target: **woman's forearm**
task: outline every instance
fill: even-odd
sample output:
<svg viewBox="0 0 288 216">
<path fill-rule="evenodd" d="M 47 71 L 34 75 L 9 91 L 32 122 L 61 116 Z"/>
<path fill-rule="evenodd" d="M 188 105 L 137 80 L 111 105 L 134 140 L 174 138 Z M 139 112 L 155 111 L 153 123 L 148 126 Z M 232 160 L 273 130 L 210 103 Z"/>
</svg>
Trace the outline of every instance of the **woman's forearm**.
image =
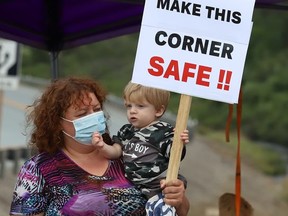
<svg viewBox="0 0 288 216">
<path fill-rule="evenodd" d="M 186 196 L 183 199 L 183 201 L 180 206 L 176 207 L 176 211 L 178 216 L 187 216 L 190 208 L 190 204 L 189 201 Z"/>
</svg>

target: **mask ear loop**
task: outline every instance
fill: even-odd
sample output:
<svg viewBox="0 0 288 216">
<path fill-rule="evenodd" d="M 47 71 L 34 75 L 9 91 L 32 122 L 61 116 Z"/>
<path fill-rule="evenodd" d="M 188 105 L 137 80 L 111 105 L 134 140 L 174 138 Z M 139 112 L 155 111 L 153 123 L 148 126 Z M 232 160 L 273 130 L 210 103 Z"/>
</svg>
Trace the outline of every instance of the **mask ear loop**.
<svg viewBox="0 0 288 216">
<path fill-rule="evenodd" d="M 90 145 L 79 141 L 75 139 L 76 138 L 72 136 L 63 130 L 61 131 L 66 135 L 71 138 L 78 143 L 79 143 L 83 145 Z"/>
<path fill-rule="evenodd" d="M 63 130 L 62 131 L 63 133 L 69 137 L 75 140 L 75 138 L 74 137 Z"/>
<path fill-rule="evenodd" d="M 64 120 L 65 120 L 65 121 L 73 123 L 73 121 L 71 120 L 69 120 L 63 117 L 60 118 Z"/>
<path fill-rule="evenodd" d="M 237 107 L 237 137 L 238 141 L 237 150 L 236 163 L 235 182 L 235 210 L 236 216 L 240 216 L 241 200 L 241 165 L 240 146 L 241 121 L 242 117 L 242 98 L 243 94 L 242 92 L 242 88 L 240 88 L 239 97 Z M 229 104 L 229 111 L 226 123 L 226 129 L 225 133 L 226 137 L 226 142 L 230 142 L 229 132 L 230 134 L 230 127 L 232 119 L 233 109 L 233 104 Z"/>
<path fill-rule="evenodd" d="M 68 122 L 73 123 L 74 126 L 74 124 L 72 120 L 69 120 L 63 117 L 60 117 L 61 119 Z M 68 134 L 68 133 L 63 130 L 62 131 L 63 133 L 70 137 L 72 137 L 72 136 Z"/>
<path fill-rule="evenodd" d="M 76 141 L 74 137 L 63 130 L 62 131 L 63 133 L 69 137 L 75 140 Z M 74 124 L 73 121 L 67 119 L 63 117 L 60 118 L 63 119 L 63 120 L 68 122 L 73 123 L 74 126 Z"/>
</svg>

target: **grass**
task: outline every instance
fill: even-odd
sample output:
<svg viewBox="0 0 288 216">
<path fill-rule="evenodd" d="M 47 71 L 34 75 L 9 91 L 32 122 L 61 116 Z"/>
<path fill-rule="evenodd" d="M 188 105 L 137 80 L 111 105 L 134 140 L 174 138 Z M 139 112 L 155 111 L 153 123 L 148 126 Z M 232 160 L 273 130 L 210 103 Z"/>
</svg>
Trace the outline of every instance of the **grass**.
<svg viewBox="0 0 288 216">
<path fill-rule="evenodd" d="M 284 180 L 282 193 L 281 194 L 282 198 L 284 199 L 287 204 L 288 202 L 288 179 L 287 179 L 285 180 Z"/>
<path fill-rule="evenodd" d="M 252 141 L 246 138 L 245 136 L 241 135 L 240 138 L 240 148 L 241 158 L 245 161 L 259 170 L 263 173 L 270 176 L 281 176 L 286 174 L 286 162 L 282 154 L 272 149 L 258 143 Z M 226 142 L 225 137 L 225 131 L 204 131 L 200 129 L 199 131 L 203 134 L 210 140 L 212 140 L 220 145 L 223 145 L 223 147 L 226 147 L 231 154 L 236 152 L 237 148 L 238 141 L 236 132 L 230 132 L 230 142 Z"/>
</svg>

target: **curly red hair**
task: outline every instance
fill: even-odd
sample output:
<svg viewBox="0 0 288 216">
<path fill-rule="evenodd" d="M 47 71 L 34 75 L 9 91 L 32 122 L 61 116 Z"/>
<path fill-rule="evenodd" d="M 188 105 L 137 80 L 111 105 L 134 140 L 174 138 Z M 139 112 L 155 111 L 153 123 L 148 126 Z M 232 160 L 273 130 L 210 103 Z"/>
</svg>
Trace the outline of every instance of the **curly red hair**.
<svg viewBox="0 0 288 216">
<path fill-rule="evenodd" d="M 79 106 L 81 102 L 83 103 L 84 96 L 89 93 L 94 93 L 100 103 L 102 108 L 107 94 L 105 90 L 94 80 L 86 78 L 69 77 L 53 81 L 45 90 L 40 98 L 36 99 L 33 104 L 29 107 L 33 110 L 27 114 L 27 120 L 28 128 L 31 124 L 31 136 L 29 144 L 35 151 L 35 147 L 38 152 L 44 152 L 53 153 L 63 148 L 64 144 L 64 138 L 60 121 L 61 121 L 67 109 L 71 106 Z"/>
</svg>

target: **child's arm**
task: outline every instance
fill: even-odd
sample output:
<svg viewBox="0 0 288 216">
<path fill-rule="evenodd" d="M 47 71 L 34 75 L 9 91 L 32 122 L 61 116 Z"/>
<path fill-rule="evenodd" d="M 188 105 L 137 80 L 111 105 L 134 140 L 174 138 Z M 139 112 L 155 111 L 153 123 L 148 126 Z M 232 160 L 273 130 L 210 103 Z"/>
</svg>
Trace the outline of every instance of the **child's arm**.
<svg viewBox="0 0 288 216">
<path fill-rule="evenodd" d="M 122 154 L 122 149 L 120 145 L 121 144 L 115 143 L 113 145 L 109 145 L 104 142 L 102 137 L 100 133 L 96 132 L 94 132 L 92 136 L 92 145 L 93 145 L 100 150 L 100 151 L 106 158 L 111 159 L 115 159 L 119 158 Z"/>
</svg>

